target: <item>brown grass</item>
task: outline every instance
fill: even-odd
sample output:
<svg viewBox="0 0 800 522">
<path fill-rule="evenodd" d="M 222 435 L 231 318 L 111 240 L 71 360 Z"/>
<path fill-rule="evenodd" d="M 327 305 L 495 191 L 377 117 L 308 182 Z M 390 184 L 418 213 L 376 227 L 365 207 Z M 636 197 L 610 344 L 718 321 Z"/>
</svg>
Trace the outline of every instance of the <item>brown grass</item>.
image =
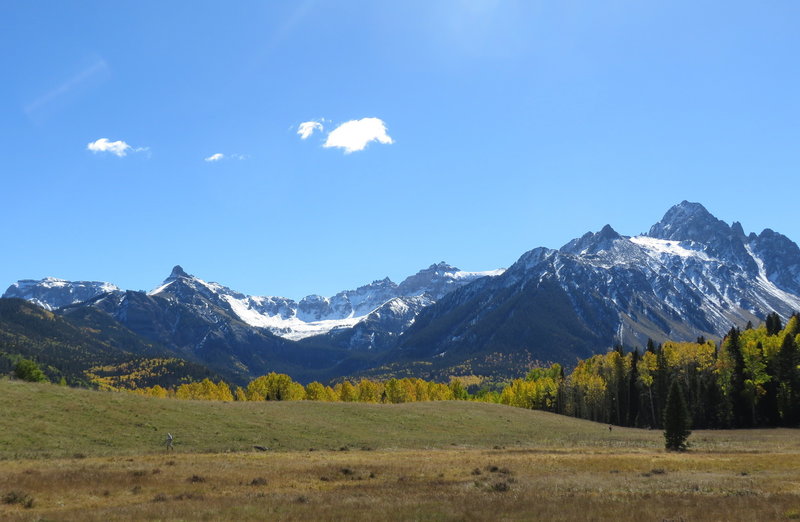
<svg viewBox="0 0 800 522">
<path fill-rule="evenodd" d="M 504 520 L 787 520 L 800 513 L 800 456 L 796 453 L 710 453 L 616 452 L 600 448 L 573 452 L 455 449 L 450 450 L 334 451 L 235 454 L 211 454 L 20 461 L 6 462 L 0 474 L 0 494 L 13 489 L 36 500 L 30 509 L 15 503 L 0 505 L 0 518 L 27 520 L 127 520 L 131 519 L 186 520 L 347 520 Z"/>
</svg>

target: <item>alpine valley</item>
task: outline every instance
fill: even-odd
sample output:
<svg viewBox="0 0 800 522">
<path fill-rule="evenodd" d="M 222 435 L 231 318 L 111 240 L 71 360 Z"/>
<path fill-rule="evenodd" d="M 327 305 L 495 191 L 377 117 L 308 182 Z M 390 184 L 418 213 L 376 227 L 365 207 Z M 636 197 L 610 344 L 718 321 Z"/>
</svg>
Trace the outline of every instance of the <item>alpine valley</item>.
<svg viewBox="0 0 800 522">
<path fill-rule="evenodd" d="M 75 346 L 82 334 L 93 351 L 106 350 L 114 361 L 162 357 L 170 361 L 184 361 L 190 375 L 215 374 L 238 383 L 272 371 L 286 373 L 301 382 L 359 375 L 375 377 L 412 376 L 435 379 L 474 374 L 497 379 L 520 376 L 535 363 L 556 362 L 567 365 L 619 343 L 628 349 L 653 341 L 719 338 L 732 327 L 761 322 L 773 310 L 785 318 L 800 308 L 800 248 L 788 238 L 769 229 L 747 235 L 738 221 L 729 225 L 710 214 L 702 205 L 685 201 L 673 207 L 645 234 L 631 237 L 620 235 L 610 226 L 570 241 L 558 250 L 538 248 L 525 253 L 506 270 L 467 273 L 445 263 L 434 264 L 396 284 L 387 278 L 329 297 L 310 295 L 298 301 L 281 297 L 250 296 L 191 275 L 177 265 L 163 283 L 149 293 L 125 291 L 110 283 L 66 281 L 52 278 L 17 281 L 4 293 L 0 319 L 0 354 L 35 356 L 57 371 L 66 359 L 45 348 L 67 334 Z M 21 342 L 41 337 L 42 321 L 60 322 L 47 341 Z"/>
</svg>

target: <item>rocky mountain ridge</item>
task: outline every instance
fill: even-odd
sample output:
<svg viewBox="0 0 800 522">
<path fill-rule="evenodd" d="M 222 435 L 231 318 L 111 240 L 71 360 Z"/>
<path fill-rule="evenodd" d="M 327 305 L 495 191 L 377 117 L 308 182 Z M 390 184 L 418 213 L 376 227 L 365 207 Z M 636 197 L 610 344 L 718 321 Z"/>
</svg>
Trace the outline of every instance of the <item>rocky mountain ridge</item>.
<svg viewBox="0 0 800 522">
<path fill-rule="evenodd" d="M 396 284 L 387 278 L 331 297 L 309 296 L 299 301 L 284 298 L 249 296 L 187 274 L 177 265 L 163 284 L 149 293 L 127 292 L 98 283 L 81 285 L 81 292 L 97 294 L 76 304 L 77 292 L 63 283 L 22 281 L 6 292 L 54 308 L 57 303 L 68 302 L 63 311 L 90 306 L 102 310 L 134 332 L 219 372 L 233 369 L 241 375 L 253 375 L 268 368 L 311 378 L 349 375 L 380 369 L 379 375 L 418 375 L 437 378 L 466 373 L 507 376 L 537 362 L 557 361 L 568 364 L 619 343 L 627 347 L 643 346 L 649 340 L 693 340 L 697 337 L 719 338 L 732 326 L 759 322 L 772 310 L 785 317 L 800 309 L 800 247 L 772 229 L 747 235 L 739 222 L 729 225 L 710 214 L 702 205 L 685 201 L 673 207 L 645 234 L 625 237 L 609 225 L 568 242 L 559 249 L 537 248 L 525 253 L 507 271 L 464 272 L 440 262 Z"/>
<path fill-rule="evenodd" d="M 442 358 L 455 363 L 472 353 L 528 351 L 540 359 L 567 361 L 587 356 L 621 342 L 626 347 L 643 346 L 648 339 L 693 340 L 700 335 L 716 339 L 734 325 L 743 327 L 749 320 L 757 324 L 772 310 L 785 317 L 800 309 L 800 250 L 793 242 L 769 229 L 746 236 L 740 224 L 727 225 L 710 214 L 702 205 L 685 201 L 670 209 L 645 235 L 623 237 L 609 226 L 571 241 L 559 249 L 538 248 L 524 254 L 504 274 L 458 289 L 423 311 L 401 339 L 394 360 Z M 552 326 L 567 317 L 572 326 L 568 336 L 564 328 Z M 549 313 L 555 302 L 562 308 L 558 318 Z M 531 317 L 551 317 L 549 326 Z"/>
<path fill-rule="evenodd" d="M 387 278 L 364 285 L 354 290 L 342 291 L 331 297 L 309 295 L 299 301 L 281 297 L 247 295 L 217 283 L 205 281 L 188 273 L 178 264 L 162 284 L 147 294 L 179 302 L 194 309 L 198 315 L 214 321 L 220 309 L 226 310 L 241 321 L 253 327 L 264 329 L 280 337 L 291 340 L 298 340 L 352 327 L 364 321 L 373 326 L 365 337 L 362 327 L 348 342 L 353 347 L 373 347 L 375 335 L 390 333 L 394 338 L 407 328 L 421 309 L 455 289 L 481 277 L 499 275 L 503 270 L 480 272 L 464 272 L 442 261 L 420 271 L 397 284 Z M 121 295 L 126 293 L 111 283 L 91 282 L 71 282 L 50 277 L 40 281 L 26 280 L 12 284 L 3 296 L 22 298 L 52 310 L 88 301 L 107 293 Z"/>
</svg>

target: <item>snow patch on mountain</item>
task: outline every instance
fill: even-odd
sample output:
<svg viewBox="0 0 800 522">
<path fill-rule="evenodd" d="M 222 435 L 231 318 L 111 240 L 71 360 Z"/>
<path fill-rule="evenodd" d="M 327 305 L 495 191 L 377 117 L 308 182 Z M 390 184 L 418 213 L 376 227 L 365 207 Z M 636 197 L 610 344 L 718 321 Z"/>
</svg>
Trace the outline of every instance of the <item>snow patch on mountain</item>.
<svg viewBox="0 0 800 522">
<path fill-rule="evenodd" d="M 744 246 L 755 261 L 759 271 L 756 283 L 765 293 L 773 297 L 778 301 L 786 303 L 796 311 L 800 309 L 800 297 L 796 296 L 778 288 L 773 282 L 768 279 L 764 261 L 759 257 L 755 253 L 749 244 Z M 761 299 L 762 304 L 767 310 L 772 303 L 765 299 Z"/>
<path fill-rule="evenodd" d="M 482 271 L 473 272 L 467 271 L 457 271 L 451 273 L 451 277 L 456 280 L 473 280 L 482 277 L 495 277 L 501 275 L 505 272 L 505 269 L 494 269 L 496 270 Z"/>
<path fill-rule="evenodd" d="M 645 249 L 650 254 L 660 257 L 664 255 L 677 256 L 685 258 L 692 257 L 696 257 L 704 261 L 708 261 L 710 259 L 708 255 L 699 250 L 684 247 L 681 242 L 670 240 L 666 240 L 643 235 L 639 236 L 630 237 L 629 241 Z"/>
<path fill-rule="evenodd" d="M 334 329 L 350 327 L 362 320 L 365 316 L 315 321 L 305 321 L 294 315 L 288 317 L 278 314 L 272 315 L 260 312 L 254 308 L 249 300 L 256 302 L 269 298 L 258 297 L 252 298 L 238 299 L 230 295 L 221 295 L 235 313 L 243 322 L 255 327 L 268 329 L 277 335 L 292 340 L 297 340 L 312 336 L 326 333 Z"/>
</svg>

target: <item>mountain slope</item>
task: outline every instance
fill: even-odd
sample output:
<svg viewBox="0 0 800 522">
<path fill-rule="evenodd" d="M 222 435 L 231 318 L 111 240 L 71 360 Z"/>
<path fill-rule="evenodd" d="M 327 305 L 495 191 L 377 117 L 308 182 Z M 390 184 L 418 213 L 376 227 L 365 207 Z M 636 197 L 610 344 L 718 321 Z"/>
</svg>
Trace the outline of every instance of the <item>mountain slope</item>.
<svg viewBox="0 0 800 522">
<path fill-rule="evenodd" d="M 10 372 L 19 357 L 36 360 L 50 379 L 56 381 L 63 377 L 68 383 L 86 385 L 97 384 L 96 377 L 102 376 L 104 381 L 109 383 L 127 376 L 136 369 L 147 367 L 148 372 L 139 372 L 136 379 L 126 381 L 137 386 L 174 385 L 184 378 L 195 380 L 214 376 L 207 368 L 175 358 L 174 353 L 157 344 L 146 341 L 98 310 L 84 309 L 63 317 L 24 300 L 13 298 L 1 298 L 0 303 L 0 373 Z"/>
<path fill-rule="evenodd" d="M 416 273 L 398 285 L 386 278 L 350 291 L 341 292 L 330 298 L 309 295 L 298 303 L 285 298 L 247 296 L 217 283 L 208 282 L 187 273 L 177 265 L 160 286 L 148 293 L 125 291 L 106 283 L 74 283 L 50 278 L 39 281 L 20 281 L 9 288 L 7 295 L 22 295 L 70 317 L 91 315 L 88 310 L 99 310 L 132 333 L 164 347 L 183 358 L 209 367 L 232 382 L 241 383 L 270 371 L 289 373 L 298 380 L 327 379 L 370 367 L 374 352 L 391 348 L 401 334 L 414 320 L 419 311 L 450 291 L 481 277 L 501 272 L 463 272 L 443 262 Z"/>
<path fill-rule="evenodd" d="M 411 359 L 441 357 L 438 367 L 452 369 L 466 362 L 475 370 L 476 353 L 499 360 L 493 367 L 501 371 L 509 369 L 503 358 L 530 352 L 534 358 L 568 363 L 619 342 L 629 347 L 643 346 L 647 339 L 693 340 L 698 336 L 719 337 L 732 326 L 759 321 L 773 310 L 786 317 L 800 308 L 800 250 L 792 241 L 770 230 L 746 236 L 738 222 L 730 226 L 712 216 L 702 205 L 685 201 L 671 209 L 645 236 L 623 237 L 609 226 L 571 241 L 558 250 L 539 248 L 526 253 L 502 275 L 458 289 L 423 311 L 383 362 L 396 365 Z"/>
<path fill-rule="evenodd" d="M 241 321 L 214 293 L 210 293 L 188 276 L 181 276 L 181 280 L 167 291 L 152 295 L 131 291 L 105 294 L 73 308 L 93 307 L 103 311 L 140 336 L 163 345 L 188 360 L 203 364 L 233 383 L 242 384 L 259 375 L 274 371 L 295 374 L 298 380 L 312 379 L 336 364 L 342 355 L 326 347 L 310 346 L 303 350 L 297 350 L 294 342 L 275 336 L 266 330 L 252 327 Z M 71 313 L 72 308 L 67 307 L 63 312 Z"/>
</svg>

